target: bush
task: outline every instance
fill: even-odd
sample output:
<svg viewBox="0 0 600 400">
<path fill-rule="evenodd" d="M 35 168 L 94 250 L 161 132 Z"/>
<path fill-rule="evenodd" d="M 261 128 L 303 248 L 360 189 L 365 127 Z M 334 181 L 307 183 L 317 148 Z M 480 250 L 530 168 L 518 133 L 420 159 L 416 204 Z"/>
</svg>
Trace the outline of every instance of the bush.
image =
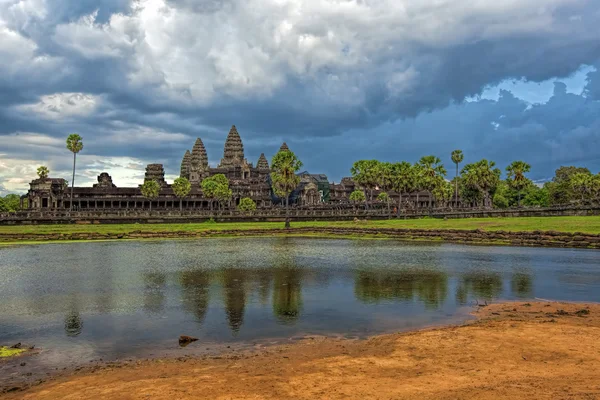
<svg viewBox="0 0 600 400">
<path fill-rule="evenodd" d="M 238 206 L 238 210 L 244 212 L 249 212 L 249 213 L 255 210 L 256 210 L 256 203 L 251 199 L 247 197 L 241 199 L 239 204 Z"/>
</svg>

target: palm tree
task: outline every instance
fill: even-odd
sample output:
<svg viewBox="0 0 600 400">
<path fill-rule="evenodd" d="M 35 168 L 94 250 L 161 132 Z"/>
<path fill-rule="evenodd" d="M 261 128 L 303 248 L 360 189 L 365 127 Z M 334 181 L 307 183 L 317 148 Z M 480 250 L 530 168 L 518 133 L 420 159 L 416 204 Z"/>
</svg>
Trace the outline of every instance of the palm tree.
<svg viewBox="0 0 600 400">
<path fill-rule="evenodd" d="M 521 161 L 513 161 L 506 169 L 507 175 L 507 179 L 510 186 L 518 192 L 518 205 L 520 208 L 521 202 L 521 190 L 526 187 L 529 181 L 525 176 L 525 173 L 530 172 L 531 166 L 525 162 Z"/>
<path fill-rule="evenodd" d="M 377 186 L 378 180 L 379 164 L 381 163 L 377 160 L 359 160 L 352 165 L 351 172 L 353 179 L 365 192 L 365 205 L 368 210 L 368 204 L 367 199 L 372 202 L 373 193 L 373 189 Z M 367 198 L 367 190 L 371 191 L 370 194 Z"/>
<path fill-rule="evenodd" d="M 191 184 L 188 179 L 184 177 L 180 177 L 175 180 L 172 186 L 173 191 L 176 196 L 180 199 L 180 211 L 182 211 L 183 198 L 189 195 L 191 188 Z"/>
<path fill-rule="evenodd" d="M 37 173 L 40 180 L 44 180 L 48 177 L 49 173 L 49 171 L 47 167 L 45 166 L 41 166 L 37 168 Z"/>
<path fill-rule="evenodd" d="M 152 201 L 157 198 L 158 198 L 160 190 L 160 186 L 157 181 L 153 180 L 148 180 L 142 185 L 141 186 L 141 192 L 143 196 L 149 199 L 150 203 L 150 211 L 152 208 Z"/>
<path fill-rule="evenodd" d="M 68 136 L 66 142 L 66 146 L 68 150 L 72 152 L 74 156 L 73 167 L 72 181 L 70 201 L 70 212 L 73 207 L 73 194 L 75 174 L 76 162 L 76 155 L 83 149 L 83 145 L 81 136 L 77 134 L 72 134 Z"/>
<path fill-rule="evenodd" d="M 297 171 L 302 167 L 302 163 L 293 152 L 289 150 L 281 150 L 273 157 L 271 165 L 271 172 L 270 176 L 274 192 L 280 197 L 285 197 L 286 216 L 285 221 L 285 228 L 290 228 L 289 205 L 289 197 L 292 192 L 300 184 L 300 177 L 296 175 Z"/>
<path fill-rule="evenodd" d="M 410 193 L 415 190 L 416 180 L 415 170 L 411 164 L 405 161 L 396 163 L 392 164 L 391 169 L 391 187 L 398 195 L 398 203 L 397 216 L 399 216 L 402 203 L 402 193 Z"/>
<path fill-rule="evenodd" d="M 458 205 L 458 180 L 459 168 L 459 164 L 463 161 L 464 157 L 462 150 L 455 150 L 451 153 L 451 157 L 453 164 L 454 162 L 456 166 L 455 185 L 455 200 Z"/>
<path fill-rule="evenodd" d="M 432 199 L 433 195 L 432 192 L 435 187 L 436 183 L 436 177 L 443 177 L 447 174 L 446 170 L 441 162 L 441 159 L 435 156 L 431 155 L 429 156 L 425 156 L 420 159 L 418 163 L 422 169 L 423 184 L 423 188 L 429 192 L 429 208 L 433 207 L 432 206 Z"/>
<path fill-rule="evenodd" d="M 357 203 L 366 201 L 366 198 L 364 192 L 360 190 L 355 190 L 350 194 L 349 199 L 352 203 L 353 201 L 353 208 L 355 209 Z"/>
<path fill-rule="evenodd" d="M 483 206 L 488 208 L 491 204 L 491 191 L 496 188 L 500 180 L 501 171 L 497 168 L 494 168 L 496 163 L 483 159 L 478 162 L 466 165 L 461 172 L 464 183 L 474 188 L 483 195 Z"/>
</svg>

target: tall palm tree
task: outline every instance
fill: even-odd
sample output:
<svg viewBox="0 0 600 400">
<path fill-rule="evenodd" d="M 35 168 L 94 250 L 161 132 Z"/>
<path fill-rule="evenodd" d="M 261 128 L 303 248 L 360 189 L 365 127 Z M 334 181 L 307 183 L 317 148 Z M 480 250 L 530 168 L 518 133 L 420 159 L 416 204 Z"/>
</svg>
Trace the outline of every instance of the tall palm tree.
<svg viewBox="0 0 600 400">
<path fill-rule="evenodd" d="M 429 208 L 431 208 L 433 195 L 432 192 L 436 185 L 436 178 L 441 177 L 445 177 L 446 173 L 446 170 L 441 162 L 441 159 L 432 155 L 421 157 L 418 163 L 422 169 L 423 177 L 423 188 L 429 192 Z"/>
<path fill-rule="evenodd" d="M 459 164 L 463 161 L 464 157 L 462 150 L 455 150 L 451 153 L 451 157 L 453 164 L 454 162 L 456 166 L 455 185 L 455 200 L 458 205 L 458 180 L 459 168 Z"/>
<path fill-rule="evenodd" d="M 513 161 L 510 165 L 506 167 L 507 177 L 509 185 L 518 192 L 518 205 L 520 208 L 521 202 L 521 192 L 523 188 L 527 186 L 528 180 L 525 176 L 525 173 L 530 172 L 531 167 L 528 163 L 521 161 Z"/>
<path fill-rule="evenodd" d="M 379 164 L 381 163 L 377 160 L 359 160 L 352 165 L 351 172 L 353 179 L 360 187 L 362 187 L 365 193 L 365 205 L 368 210 L 368 201 L 373 201 L 373 189 L 377 186 L 378 180 Z M 367 189 L 371 193 L 367 197 Z"/>
<path fill-rule="evenodd" d="M 71 190 L 70 207 L 70 211 L 72 211 L 73 205 L 73 194 L 75 174 L 76 162 L 76 156 L 83 148 L 83 144 L 81 136 L 77 134 L 70 134 L 66 141 L 66 146 L 68 150 L 72 152 L 74 157 L 73 166 L 72 183 Z"/>
<path fill-rule="evenodd" d="M 289 196 L 300 183 L 300 177 L 296 175 L 297 171 L 302 167 L 302 163 L 293 152 L 288 149 L 286 150 L 281 150 L 273 157 L 271 165 L 271 172 L 270 176 L 274 192 L 279 196 L 285 198 L 286 215 L 285 222 L 285 228 L 290 228 L 289 205 Z"/>
<path fill-rule="evenodd" d="M 398 195 L 398 199 L 397 216 L 399 216 L 402 203 L 402 193 L 410 193 L 415 190 L 416 182 L 416 175 L 413 166 L 409 162 L 403 161 L 391 165 L 391 187 Z"/>
<path fill-rule="evenodd" d="M 491 206 L 491 191 L 495 189 L 500 181 L 501 170 L 495 167 L 495 162 L 483 159 L 478 162 L 466 165 L 461 172 L 465 184 L 473 187 L 483 195 L 483 206 L 487 207 Z"/>
</svg>

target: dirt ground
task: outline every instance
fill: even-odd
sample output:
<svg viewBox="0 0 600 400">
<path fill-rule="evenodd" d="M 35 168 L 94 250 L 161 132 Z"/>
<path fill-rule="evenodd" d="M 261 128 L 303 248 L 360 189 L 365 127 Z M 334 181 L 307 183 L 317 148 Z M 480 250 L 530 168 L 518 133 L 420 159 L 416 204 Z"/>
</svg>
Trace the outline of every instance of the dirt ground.
<svg viewBox="0 0 600 400">
<path fill-rule="evenodd" d="M 600 399 L 600 304 L 540 303 L 501 303 L 479 308 L 476 313 L 479 319 L 465 325 L 374 337 L 368 340 L 308 339 L 296 344 L 270 348 L 257 352 L 230 352 L 221 356 L 202 359 L 158 360 L 104 368 L 94 371 L 84 371 L 36 386 L 26 391 L 6 394 L 7 399 L 230 399 L 548 399 Z"/>
</svg>

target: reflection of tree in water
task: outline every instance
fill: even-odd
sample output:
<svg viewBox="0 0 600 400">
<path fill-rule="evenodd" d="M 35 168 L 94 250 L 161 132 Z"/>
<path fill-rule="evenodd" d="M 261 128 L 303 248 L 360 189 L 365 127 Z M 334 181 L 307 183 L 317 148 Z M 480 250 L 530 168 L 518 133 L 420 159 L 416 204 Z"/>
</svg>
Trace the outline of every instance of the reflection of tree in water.
<svg viewBox="0 0 600 400">
<path fill-rule="evenodd" d="M 238 333 L 243 323 L 245 308 L 246 296 L 244 283 L 246 279 L 247 271 L 240 269 L 231 269 L 222 270 L 222 282 L 226 312 L 227 317 L 230 328 L 234 334 Z"/>
<path fill-rule="evenodd" d="M 446 273 L 438 270 L 412 269 L 407 270 L 389 271 L 360 271 L 356 274 L 355 281 L 355 296 L 360 300 L 367 303 L 377 303 L 383 300 L 391 300 L 410 301 L 416 297 L 428 307 L 436 308 L 442 305 L 447 295 L 447 277 Z"/>
<path fill-rule="evenodd" d="M 292 324 L 297 320 L 300 315 L 302 304 L 302 274 L 301 269 L 290 266 L 277 268 L 274 272 L 273 297 L 273 310 L 276 317 L 281 323 Z"/>
<path fill-rule="evenodd" d="M 528 298 L 532 297 L 533 291 L 533 278 L 531 274 L 523 272 L 514 273 L 511 279 L 511 290 L 513 294 L 518 297 L 524 298 Z"/>
<path fill-rule="evenodd" d="M 503 284 L 500 274 L 494 272 L 484 271 L 471 271 L 462 275 L 461 279 L 457 287 L 456 298 L 458 303 L 462 305 L 466 304 L 470 295 L 480 299 L 489 300 L 499 296 L 502 292 Z"/>
<path fill-rule="evenodd" d="M 164 273 L 160 272 L 143 272 L 143 280 L 145 285 L 144 294 L 144 310 L 154 313 L 161 312 L 164 308 L 165 297 L 164 290 L 166 283 L 166 277 Z"/>
<path fill-rule="evenodd" d="M 182 290 L 182 294 L 183 306 L 185 310 L 194 314 L 198 323 L 202 323 L 208 310 L 209 298 L 210 273 L 205 270 L 198 269 L 200 270 L 183 271 L 180 276 L 180 283 Z"/>
<path fill-rule="evenodd" d="M 80 316 L 79 312 L 74 309 L 69 311 L 65 317 L 64 323 L 64 327 L 66 335 L 72 337 L 78 336 L 82 332 L 83 326 L 83 321 Z"/>
</svg>

